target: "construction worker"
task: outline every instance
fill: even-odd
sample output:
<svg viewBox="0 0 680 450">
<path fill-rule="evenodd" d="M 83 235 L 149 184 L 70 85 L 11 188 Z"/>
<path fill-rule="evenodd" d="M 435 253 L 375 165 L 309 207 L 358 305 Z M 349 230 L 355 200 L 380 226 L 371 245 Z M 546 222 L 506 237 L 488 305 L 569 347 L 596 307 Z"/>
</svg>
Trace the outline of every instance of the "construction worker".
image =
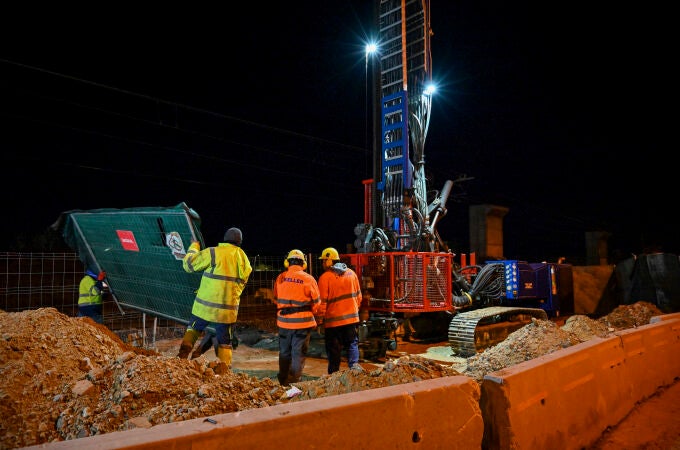
<svg viewBox="0 0 680 450">
<path fill-rule="evenodd" d="M 231 368 L 233 326 L 236 321 L 240 302 L 240 296 L 247 282 L 252 270 L 248 257 L 240 247 L 242 242 L 242 231 L 237 228 L 229 228 L 224 235 L 224 241 L 215 247 L 209 247 L 201 250 L 199 242 L 193 241 L 183 259 L 183 269 L 189 273 L 204 271 L 193 305 L 191 316 L 179 350 L 178 357 L 187 359 L 198 338 L 210 323 L 215 327 L 216 353 L 219 360 L 226 366 L 220 369 Z"/>
<path fill-rule="evenodd" d="M 105 278 L 105 272 L 96 273 L 90 269 L 86 269 L 85 274 L 81 280 L 79 286 L 78 310 L 77 317 L 89 317 L 96 322 L 102 324 L 103 322 L 103 301 L 102 297 L 103 285 L 103 281 Z"/>
<path fill-rule="evenodd" d="M 358 335 L 359 317 L 359 311 L 362 300 L 362 294 L 358 277 L 354 271 L 341 261 L 337 250 L 331 246 L 323 250 L 319 259 L 323 261 L 324 271 L 319 278 L 318 282 L 322 306 L 325 347 L 328 359 L 328 374 L 334 373 L 339 370 L 341 362 L 341 353 L 344 348 L 347 355 L 348 368 L 357 368 L 359 359 Z"/>
<path fill-rule="evenodd" d="M 313 276 L 304 271 L 307 267 L 306 257 L 300 250 L 294 249 L 289 252 L 284 262 L 285 270 L 275 280 L 273 289 L 274 301 L 277 307 L 277 323 L 279 334 L 279 370 L 277 377 L 280 384 L 284 386 L 300 381 L 311 337 L 311 333 L 317 326 L 315 316 L 319 314 L 320 302 L 318 285 Z"/>
</svg>

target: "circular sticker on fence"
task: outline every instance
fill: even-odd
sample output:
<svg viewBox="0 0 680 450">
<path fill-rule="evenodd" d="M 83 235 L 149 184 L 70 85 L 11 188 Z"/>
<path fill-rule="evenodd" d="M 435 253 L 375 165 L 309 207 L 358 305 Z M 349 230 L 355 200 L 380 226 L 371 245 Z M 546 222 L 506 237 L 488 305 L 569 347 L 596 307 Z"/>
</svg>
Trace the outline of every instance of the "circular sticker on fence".
<svg viewBox="0 0 680 450">
<path fill-rule="evenodd" d="M 166 234 L 166 244 L 171 251 L 174 257 L 179 260 L 183 259 L 186 253 L 181 236 L 178 232 L 174 231 Z"/>
</svg>

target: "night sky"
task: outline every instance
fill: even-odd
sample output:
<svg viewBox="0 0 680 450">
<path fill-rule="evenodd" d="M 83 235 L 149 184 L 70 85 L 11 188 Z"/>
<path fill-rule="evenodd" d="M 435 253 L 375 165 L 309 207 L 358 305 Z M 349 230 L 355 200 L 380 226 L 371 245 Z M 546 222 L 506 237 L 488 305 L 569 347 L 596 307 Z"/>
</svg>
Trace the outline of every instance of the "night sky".
<svg viewBox="0 0 680 450">
<path fill-rule="evenodd" d="M 226 227 L 241 227 L 247 254 L 282 255 L 293 248 L 316 253 L 331 245 L 343 251 L 354 239 L 353 227 L 363 221 L 363 179 L 369 178 L 366 86 L 364 44 L 372 33 L 372 5 L 362 1 L 324 2 L 298 1 L 267 5 L 261 2 L 215 9 L 157 12 L 122 11 L 94 14 L 86 22 L 73 16 L 17 17 L 1 50 L 0 69 L 4 216 L 0 251 L 10 250 L 44 232 L 64 210 L 189 204 L 201 216 L 203 233 L 209 245 L 220 241 Z M 532 5 L 521 2 L 466 2 L 434 0 L 431 7 L 432 21 L 433 80 L 438 84 L 425 150 L 429 189 L 441 189 L 446 179 L 473 178 L 455 186 L 438 230 L 456 254 L 469 250 L 468 206 L 493 203 L 510 209 L 504 220 L 504 246 L 507 259 L 544 260 L 564 256 L 573 262 L 585 257 L 585 231 L 608 231 L 612 260 L 657 245 L 667 252 L 680 252 L 680 241 L 673 225 L 676 171 L 669 155 L 671 125 L 669 29 L 663 26 L 663 11 L 627 10 L 619 3 L 596 7 L 590 2 Z"/>
</svg>

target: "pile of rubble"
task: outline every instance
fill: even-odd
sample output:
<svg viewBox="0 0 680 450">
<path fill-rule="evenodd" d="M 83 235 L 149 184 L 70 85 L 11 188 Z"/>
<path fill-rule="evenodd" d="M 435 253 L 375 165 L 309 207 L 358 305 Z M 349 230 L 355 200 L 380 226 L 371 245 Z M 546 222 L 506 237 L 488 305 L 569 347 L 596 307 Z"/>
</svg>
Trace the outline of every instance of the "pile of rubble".
<svg viewBox="0 0 680 450">
<path fill-rule="evenodd" d="M 650 317 L 663 314 L 652 304 L 641 302 L 620 307 L 598 321 L 582 316 L 571 316 L 562 328 L 550 321 L 536 320 L 511 334 L 506 340 L 467 360 L 467 369 L 450 367 L 413 354 L 386 361 L 384 365 L 341 371 L 312 380 L 296 383 L 294 391 L 269 378 L 257 378 L 246 374 L 220 370 L 219 363 L 202 358 L 186 360 L 127 345 L 108 329 L 85 318 L 73 318 L 48 308 L 12 313 L 0 312 L 0 449 L 11 449 L 48 442 L 75 439 L 88 436 L 274 405 L 453 375 L 467 375 L 481 383 L 485 374 L 582 342 L 596 336 L 605 336 L 614 331 L 649 323 Z"/>
</svg>

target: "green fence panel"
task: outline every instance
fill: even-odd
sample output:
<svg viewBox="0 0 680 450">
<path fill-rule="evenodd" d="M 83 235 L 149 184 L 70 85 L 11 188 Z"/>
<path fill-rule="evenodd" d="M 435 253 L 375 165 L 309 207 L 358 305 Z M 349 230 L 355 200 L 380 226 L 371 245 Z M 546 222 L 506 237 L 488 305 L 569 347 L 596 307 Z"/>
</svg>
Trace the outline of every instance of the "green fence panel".
<svg viewBox="0 0 680 450">
<path fill-rule="evenodd" d="M 192 240 L 199 240 L 203 249 L 205 245 L 200 230 L 200 216 L 184 203 L 172 207 L 151 207 L 116 209 L 75 210 L 64 212 L 52 227 L 61 233 L 67 244 L 76 251 L 84 265 L 94 271 L 105 271 L 107 283 L 114 299 L 120 306 L 131 308 L 187 324 L 196 292 L 200 283 L 201 273 L 187 274 L 182 267 L 181 255 L 186 252 Z"/>
</svg>

